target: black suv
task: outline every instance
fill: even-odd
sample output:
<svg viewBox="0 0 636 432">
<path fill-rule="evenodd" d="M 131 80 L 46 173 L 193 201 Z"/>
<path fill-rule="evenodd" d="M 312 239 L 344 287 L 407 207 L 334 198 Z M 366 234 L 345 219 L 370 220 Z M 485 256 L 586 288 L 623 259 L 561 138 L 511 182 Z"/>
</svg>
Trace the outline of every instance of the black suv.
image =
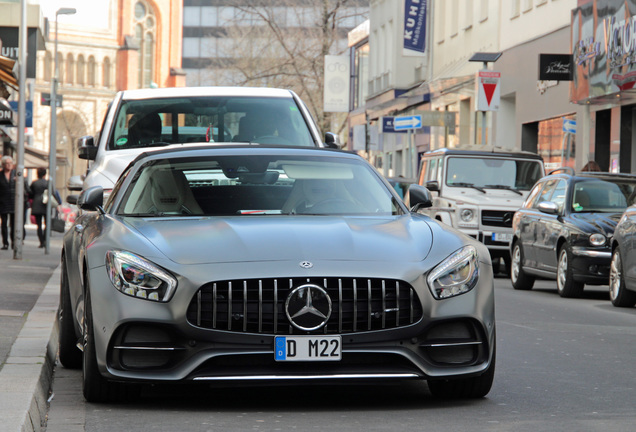
<svg viewBox="0 0 636 432">
<path fill-rule="evenodd" d="M 636 193 L 636 176 L 627 174 L 617 174 L 594 172 L 575 173 L 571 168 L 559 168 L 537 182 L 522 206 L 515 214 L 513 220 L 513 238 L 511 244 L 511 281 L 514 288 L 520 290 L 531 290 L 536 278 L 556 279 L 558 294 L 563 297 L 577 297 L 581 295 L 585 284 L 596 285 L 608 284 L 611 255 L 610 241 L 617 223 L 624 211 L 634 200 Z"/>
</svg>

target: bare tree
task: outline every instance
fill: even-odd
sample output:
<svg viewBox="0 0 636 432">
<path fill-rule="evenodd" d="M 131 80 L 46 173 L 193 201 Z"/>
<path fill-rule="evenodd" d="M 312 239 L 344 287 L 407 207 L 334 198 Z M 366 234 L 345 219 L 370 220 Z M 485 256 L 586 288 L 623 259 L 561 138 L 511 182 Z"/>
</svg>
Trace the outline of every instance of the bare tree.
<svg viewBox="0 0 636 432">
<path fill-rule="evenodd" d="M 367 17 L 369 0 L 290 0 L 250 1 L 232 0 L 232 6 L 235 13 L 229 25 L 225 26 L 219 40 L 219 59 L 215 66 L 225 71 L 225 80 L 232 85 L 252 85 L 291 88 L 306 102 L 323 131 L 329 129 L 330 113 L 323 112 L 324 64 L 325 55 L 337 55 L 346 52 L 348 31 Z"/>
</svg>

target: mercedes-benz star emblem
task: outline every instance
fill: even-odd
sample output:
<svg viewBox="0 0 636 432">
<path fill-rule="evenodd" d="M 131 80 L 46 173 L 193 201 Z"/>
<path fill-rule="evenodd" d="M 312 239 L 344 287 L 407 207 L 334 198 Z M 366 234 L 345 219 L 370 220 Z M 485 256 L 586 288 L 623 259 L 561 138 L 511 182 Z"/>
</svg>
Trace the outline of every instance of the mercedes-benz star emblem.
<svg viewBox="0 0 636 432">
<path fill-rule="evenodd" d="M 330 298 L 326 291 L 321 287 L 313 284 L 305 284 L 292 290 L 286 299 L 285 310 L 287 317 L 292 325 L 300 330 L 307 331 L 315 330 L 323 327 L 329 320 L 332 310 L 332 303 Z"/>
<path fill-rule="evenodd" d="M 299 263 L 300 267 L 305 269 L 309 269 L 313 267 L 313 264 L 311 262 L 307 261 L 303 261 Z"/>
</svg>

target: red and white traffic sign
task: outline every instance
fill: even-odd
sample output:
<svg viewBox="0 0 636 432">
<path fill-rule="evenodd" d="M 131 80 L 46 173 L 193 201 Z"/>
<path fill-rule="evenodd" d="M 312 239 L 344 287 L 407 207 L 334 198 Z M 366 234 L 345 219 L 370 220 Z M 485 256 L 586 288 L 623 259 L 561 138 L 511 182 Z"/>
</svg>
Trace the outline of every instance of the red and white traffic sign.
<svg viewBox="0 0 636 432">
<path fill-rule="evenodd" d="M 499 109 L 500 101 L 500 72 L 488 71 L 478 71 L 476 78 L 477 90 L 476 111 L 496 111 Z"/>
</svg>

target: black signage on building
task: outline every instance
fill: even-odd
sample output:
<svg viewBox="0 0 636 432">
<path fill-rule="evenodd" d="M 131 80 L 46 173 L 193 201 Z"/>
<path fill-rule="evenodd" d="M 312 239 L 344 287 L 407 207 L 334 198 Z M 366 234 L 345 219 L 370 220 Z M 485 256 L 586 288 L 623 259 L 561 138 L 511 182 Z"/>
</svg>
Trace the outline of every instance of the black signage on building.
<svg viewBox="0 0 636 432">
<path fill-rule="evenodd" d="M 539 54 L 539 80 L 552 81 L 571 81 L 573 78 L 573 56 L 570 54 Z"/>
<path fill-rule="evenodd" d="M 7 125 L 12 126 L 15 124 L 14 119 L 14 112 L 8 102 L 4 98 L 0 98 L 0 125 Z"/>
<path fill-rule="evenodd" d="M 0 27 L 0 55 L 17 61 L 19 54 L 19 27 Z M 26 78 L 36 78 L 37 38 L 37 28 L 27 28 L 27 63 Z"/>
</svg>

